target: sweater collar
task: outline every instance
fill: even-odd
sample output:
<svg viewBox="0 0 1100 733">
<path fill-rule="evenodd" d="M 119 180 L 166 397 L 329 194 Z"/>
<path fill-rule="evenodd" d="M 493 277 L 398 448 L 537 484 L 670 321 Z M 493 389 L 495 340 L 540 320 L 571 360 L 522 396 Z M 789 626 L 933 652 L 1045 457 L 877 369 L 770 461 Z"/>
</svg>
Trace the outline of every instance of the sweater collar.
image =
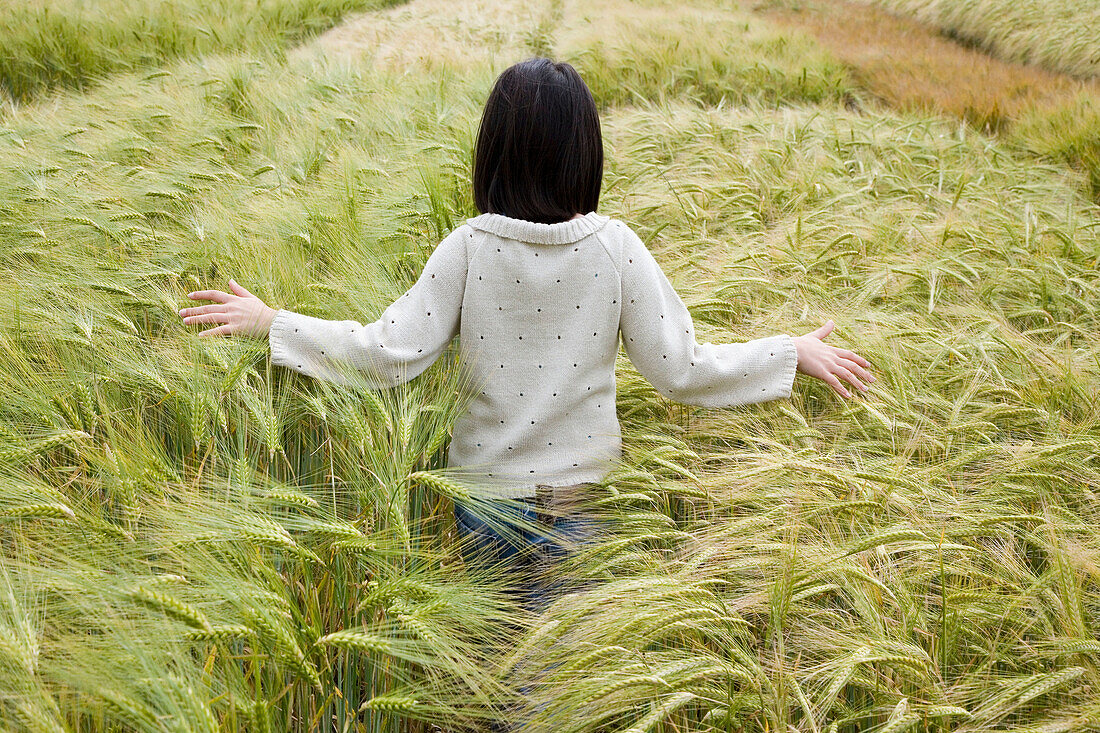
<svg viewBox="0 0 1100 733">
<path fill-rule="evenodd" d="M 530 243 L 547 244 L 564 244 L 573 243 L 599 230 L 610 218 L 592 211 L 582 217 L 563 222 L 549 224 L 533 222 L 492 213 L 481 214 L 466 221 L 473 227 L 506 238 Z"/>
</svg>

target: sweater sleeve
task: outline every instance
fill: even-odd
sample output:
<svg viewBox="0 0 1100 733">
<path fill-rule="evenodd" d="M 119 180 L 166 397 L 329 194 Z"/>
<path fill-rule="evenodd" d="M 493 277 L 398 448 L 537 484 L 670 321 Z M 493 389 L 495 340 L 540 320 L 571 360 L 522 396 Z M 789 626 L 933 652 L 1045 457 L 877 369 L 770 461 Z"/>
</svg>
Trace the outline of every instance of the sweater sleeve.
<svg viewBox="0 0 1100 733">
<path fill-rule="evenodd" d="M 346 384 L 345 372 L 357 368 L 372 388 L 392 387 L 410 380 L 424 371 L 437 359 L 458 332 L 467 270 L 467 255 L 464 240 L 465 227 L 460 227 L 443 240 L 432 253 L 416 283 L 388 307 L 378 320 L 365 324 L 352 320 L 333 321 L 311 317 L 285 310 L 277 311 L 268 334 L 273 363 L 317 378 Z"/>
<path fill-rule="evenodd" d="M 625 235 L 621 265 L 622 299 L 620 330 L 626 353 L 639 372 L 663 394 L 676 401 L 704 407 L 721 407 L 751 404 L 790 396 L 797 365 L 797 350 L 790 336 L 782 334 L 739 343 L 713 344 L 696 342 L 693 323 L 689 312 L 652 255 L 634 232 L 624 225 Z"/>
</svg>

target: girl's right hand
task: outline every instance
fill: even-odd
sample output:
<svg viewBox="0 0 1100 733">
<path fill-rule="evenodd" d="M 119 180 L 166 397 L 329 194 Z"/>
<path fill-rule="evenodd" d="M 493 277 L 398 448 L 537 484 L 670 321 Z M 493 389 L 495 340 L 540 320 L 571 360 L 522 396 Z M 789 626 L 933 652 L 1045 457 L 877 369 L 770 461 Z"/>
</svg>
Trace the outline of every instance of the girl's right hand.
<svg viewBox="0 0 1100 733">
<path fill-rule="evenodd" d="M 231 293 L 214 290 L 207 290 L 188 293 L 188 297 L 194 300 L 214 300 L 215 304 L 181 309 L 178 314 L 183 318 L 183 324 L 222 324 L 200 332 L 198 336 L 235 335 L 261 337 L 266 338 L 276 312 L 257 297 L 230 278 L 229 283 Z"/>
<path fill-rule="evenodd" d="M 824 381 L 843 397 L 851 397 L 851 394 L 839 380 L 843 379 L 860 390 L 865 392 L 867 388 L 860 378 L 872 383 L 877 379 L 867 370 L 871 365 L 867 360 L 853 352 L 823 343 L 821 339 L 829 334 L 835 327 L 833 320 L 828 320 L 824 325 L 802 336 L 792 337 L 797 351 L 797 370 L 806 374 Z"/>
</svg>

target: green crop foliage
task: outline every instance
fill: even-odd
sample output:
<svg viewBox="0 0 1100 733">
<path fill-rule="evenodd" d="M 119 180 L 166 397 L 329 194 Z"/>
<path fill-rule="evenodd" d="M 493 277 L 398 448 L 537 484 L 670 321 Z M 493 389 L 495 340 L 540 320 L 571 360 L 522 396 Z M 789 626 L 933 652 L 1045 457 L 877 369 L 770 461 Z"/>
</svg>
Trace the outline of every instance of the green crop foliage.
<svg viewBox="0 0 1100 733">
<path fill-rule="evenodd" d="M 1100 405 L 1100 217 L 1076 173 L 944 118 L 847 109 L 858 90 L 822 51 L 718 0 L 664 13 L 661 5 L 495 2 L 493 15 L 422 1 L 358 20 L 370 46 L 342 54 L 308 44 L 281 58 L 244 52 L 173 61 L 162 75 L 121 72 L 94 88 L 12 107 L 0 122 L 0 649 L 0 719 L 10 731 L 475 731 L 502 717 L 533 731 L 1086 731 L 1100 716 Z M 560 567 L 572 590 L 537 615 L 523 610 L 509 593 L 507 573 L 463 565 L 451 516 L 452 500 L 478 493 L 442 471 L 449 430 L 469 391 L 453 352 L 411 383 L 392 390 L 322 383 L 270 366 L 263 341 L 198 339 L 177 317 L 189 291 L 240 282 L 273 305 L 327 318 L 372 320 L 413 281 L 437 241 L 474 212 L 468 169 L 482 103 L 499 70 L 535 51 L 573 58 L 599 91 L 607 156 L 602 212 L 625 219 L 646 240 L 695 317 L 700 341 L 733 341 L 839 323 L 832 341 L 865 354 L 879 379 L 868 393 L 850 402 L 800 376 L 790 401 L 708 411 L 667 402 L 622 357 L 616 379 L 626 455 L 592 500 L 610 532 Z"/>
<path fill-rule="evenodd" d="M 22 101 L 43 90 L 59 86 L 84 88 L 118 71 L 144 69 L 152 73 L 174 58 L 212 53 L 269 50 L 279 55 L 284 49 L 336 24 L 345 14 L 397 4 L 396 0 L 107 0 L 1 0 L 0 11 L 5 21 L 0 27 L 0 92 Z"/>
</svg>

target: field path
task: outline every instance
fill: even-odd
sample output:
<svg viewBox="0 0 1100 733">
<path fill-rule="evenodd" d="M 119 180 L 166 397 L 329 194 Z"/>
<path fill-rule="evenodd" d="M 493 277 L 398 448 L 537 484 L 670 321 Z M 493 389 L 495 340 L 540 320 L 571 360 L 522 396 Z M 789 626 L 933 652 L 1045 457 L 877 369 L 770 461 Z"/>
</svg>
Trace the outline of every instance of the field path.
<svg viewBox="0 0 1100 733">
<path fill-rule="evenodd" d="M 441 62 L 458 69 L 489 65 L 493 67 L 533 53 L 541 29 L 555 17 L 554 3 L 549 0 L 412 0 L 406 4 L 355 16 L 295 50 L 294 55 L 323 54 L 330 57 L 370 58 L 381 68 L 399 72 L 409 69 L 420 71 Z"/>
</svg>

